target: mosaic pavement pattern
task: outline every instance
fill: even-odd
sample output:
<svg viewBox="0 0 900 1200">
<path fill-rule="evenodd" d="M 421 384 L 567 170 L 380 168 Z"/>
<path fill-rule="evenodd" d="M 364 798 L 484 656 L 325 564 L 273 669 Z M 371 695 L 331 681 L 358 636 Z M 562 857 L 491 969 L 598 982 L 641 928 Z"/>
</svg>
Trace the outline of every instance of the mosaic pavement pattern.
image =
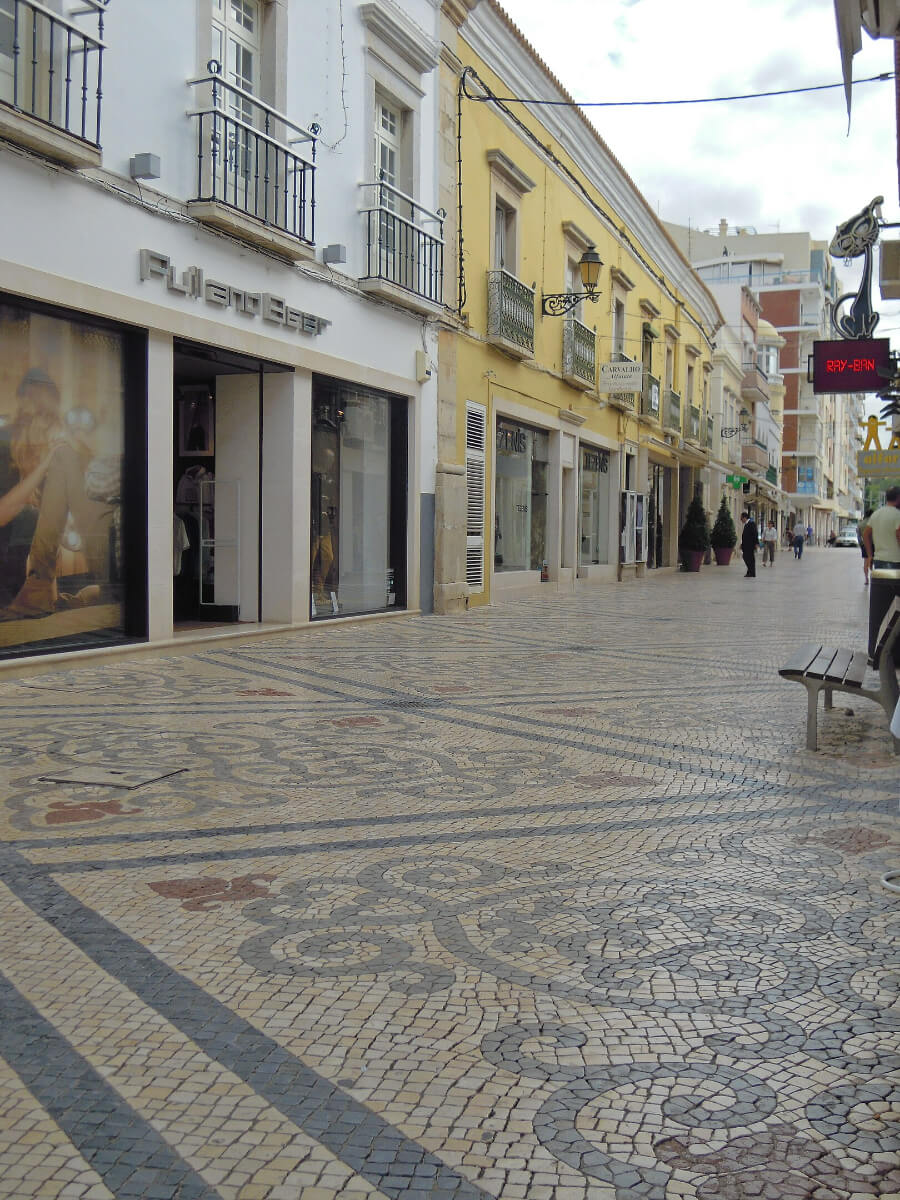
<svg viewBox="0 0 900 1200">
<path fill-rule="evenodd" d="M 861 701 L 820 717 L 820 753 L 805 750 L 805 690 L 778 678 L 777 667 L 811 637 L 863 648 L 867 598 L 856 553 L 818 550 L 745 581 L 738 566 L 540 598 L 454 618 L 405 618 L 329 627 L 164 657 L 145 655 L 25 678 L 0 677 L 0 1198 L 272 1200 L 525 1198 L 529 1200 L 900 1199 L 900 1013 L 897 1002 L 900 897 L 880 886 L 882 872 L 900 866 L 900 774 L 880 708 Z"/>
</svg>

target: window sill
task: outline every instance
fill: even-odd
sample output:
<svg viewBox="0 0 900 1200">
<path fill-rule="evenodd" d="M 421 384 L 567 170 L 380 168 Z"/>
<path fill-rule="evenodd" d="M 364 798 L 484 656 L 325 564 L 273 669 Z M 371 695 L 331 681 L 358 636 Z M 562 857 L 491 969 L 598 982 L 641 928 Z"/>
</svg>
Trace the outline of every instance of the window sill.
<svg viewBox="0 0 900 1200">
<path fill-rule="evenodd" d="M 187 205 L 188 214 L 201 223 L 209 225 L 277 254 L 293 262 L 313 260 L 315 255 L 315 247 L 217 201 L 203 201 L 190 201 Z"/>
<path fill-rule="evenodd" d="M 392 283 L 383 279 L 369 277 L 359 279 L 359 287 L 362 292 L 373 297 L 386 300 L 420 314 L 429 315 L 437 315 L 443 311 L 443 305 Z"/>
<path fill-rule="evenodd" d="M 67 132 L 4 105 L 0 104 L 0 138 L 38 153 L 53 161 L 75 169 L 96 168 L 102 166 L 102 153 L 99 148 Z"/>
<path fill-rule="evenodd" d="M 513 358 L 520 360 L 530 360 L 534 358 L 534 354 L 533 347 L 525 347 L 518 343 L 507 339 L 499 335 L 492 334 L 488 334 L 486 339 L 488 343 Z"/>
<path fill-rule="evenodd" d="M 594 381 L 588 381 L 580 376 L 564 371 L 563 376 L 564 381 L 570 386 L 581 391 L 591 391 L 594 386 Z"/>
</svg>

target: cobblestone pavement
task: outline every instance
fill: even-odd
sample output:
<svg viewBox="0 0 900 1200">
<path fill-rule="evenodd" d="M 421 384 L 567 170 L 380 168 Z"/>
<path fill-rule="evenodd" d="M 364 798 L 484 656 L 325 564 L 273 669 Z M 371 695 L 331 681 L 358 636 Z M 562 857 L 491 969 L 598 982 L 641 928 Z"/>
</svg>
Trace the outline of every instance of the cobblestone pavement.
<svg viewBox="0 0 900 1200">
<path fill-rule="evenodd" d="M 491 1197 L 566 1200 L 900 1197 L 900 1020 L 896 1000 L 899 897 L 880 886 L 881 873 L 900 864 L 900 775 L 881 709 L 864 701 L 821 717 L 819 754 L 805 750 L 805 690 L 778 678 L 776 669 L 809 635 L 864 648 L 866 597 L 857 553 L 818 550 L 745 580 L 740 565 L 519 602 L 457 618 L 407 618 L 326 628 L 165 657 L 146 655 L 0 683 L 4 817 L 0 853 L 0 1196 L 252 1200 Z M 120 786 L 89 782 L 98 767 Z"/>
</svg>

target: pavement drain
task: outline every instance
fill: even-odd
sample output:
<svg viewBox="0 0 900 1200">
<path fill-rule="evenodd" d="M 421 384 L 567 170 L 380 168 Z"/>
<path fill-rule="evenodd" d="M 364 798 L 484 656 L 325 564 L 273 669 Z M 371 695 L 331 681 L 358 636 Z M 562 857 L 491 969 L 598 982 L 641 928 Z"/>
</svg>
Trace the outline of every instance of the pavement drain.
<svg viewBox="0 0 900 1200">
<path fill-rule="evenodd" d="M 83 784 L 89 786 L 106 786 L 132 790 L 150 783 L 181 773 L 186 768 L 179 768 L 161 771 L 157 768 L 123 767 L 109 768 L 93 765 L 80 767 L 67 767 L 41 776 L 39 782 Z"/>
</svg>

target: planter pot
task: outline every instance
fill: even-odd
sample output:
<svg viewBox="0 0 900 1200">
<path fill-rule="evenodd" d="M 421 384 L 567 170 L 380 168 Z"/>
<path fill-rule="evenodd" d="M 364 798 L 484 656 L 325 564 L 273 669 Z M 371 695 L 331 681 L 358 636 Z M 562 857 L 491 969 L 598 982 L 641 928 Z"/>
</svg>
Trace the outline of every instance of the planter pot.
<svg viewBox="0 0 900 1200">
<path fill-rule="evenodd" d="M 690 572 L 699 572 L 705 553 L 704 551 L 684 551 L 684 558 L 686 570 Z"/>
<path fill-rule="evenodd" d="M 726 566 L 730 564 L 733 552 L 733 547 L 715 547 L 714 552 L 717 565 Z"/>
</svg>

